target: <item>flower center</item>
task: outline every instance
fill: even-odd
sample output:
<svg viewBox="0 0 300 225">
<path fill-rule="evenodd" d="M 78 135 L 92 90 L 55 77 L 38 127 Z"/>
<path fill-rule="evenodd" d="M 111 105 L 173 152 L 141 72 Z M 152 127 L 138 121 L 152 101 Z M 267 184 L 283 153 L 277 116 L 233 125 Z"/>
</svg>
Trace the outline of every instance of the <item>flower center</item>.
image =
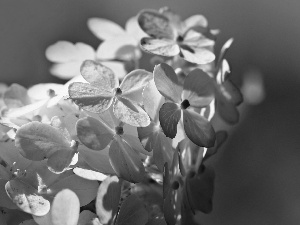
<svg viewBox="0 0 300 225">
<path fill-rule="evenodd" d="M 121 95 L 122 94 L 122 90 L 120 88 L 116 88 L 115 92 L 117 96 L 118 95 Z"/>
<path fill-rule="evenodd" d="M 181 109 L 187 109 L 190 105 L 189 101 L 186 99 L 183 101 L 182 101 L 181 105 Z"/>
<path fill-rule="evenodd" d="M 124 133 L 123 127 L 122 126 L 119 126 L 115 127 L 116 134 L 119 135 L 123 135 Z"/>
</svg>

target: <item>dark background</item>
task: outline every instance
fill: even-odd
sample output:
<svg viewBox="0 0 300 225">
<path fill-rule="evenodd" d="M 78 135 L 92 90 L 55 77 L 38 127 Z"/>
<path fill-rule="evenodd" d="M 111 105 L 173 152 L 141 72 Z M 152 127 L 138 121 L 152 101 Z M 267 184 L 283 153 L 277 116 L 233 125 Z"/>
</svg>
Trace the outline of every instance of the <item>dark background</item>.
<svg viewBox="0 0 300 225">
<path fill-rule="evenodd" d="M 253 69 L 260 71 L 263 76 L 266 89 L 266 99 L 257 106 L 244 104 L 240 125 L 234 127 L 226 145 L 212 162 L 217 173 L 214 203 L 214 211 L 209 215 L 199 215 L 205 225 L 300 225 L 300 127 L 299 123 L 300 105 L 299 97 L 300 71 L 300 23 L 300 0 L 287 0 L 283 1 L 273 0 L 169 0 L 54 0 L 50 1 L 32 0 L 0 0 L 0 82 L 11 83 L 15 82 L 28 86 L 41 82 L 63 82 L 49 74 L 48 70 L 51 64 L 46 59 L 44 54 L 46 47 L 61 39 L 73 42 L 85 42 L 97 48 L 99 41 L 87 28 L 86 22 L 89 17 L 103 17 L 124 25 L 126 20 L 144 8 L 158 9 L 163 6 L 168 6 L 184 18 L 196 14 L 203 14 L 207 17 L 212 28 L 218 28 L 222 31 L 217 42 L 217 50 L 229 37 L 234 37 L 235 41 L 227 56 L 233 68 L 233 80 L 240 85 L 244 74 Z"/>
</svg>

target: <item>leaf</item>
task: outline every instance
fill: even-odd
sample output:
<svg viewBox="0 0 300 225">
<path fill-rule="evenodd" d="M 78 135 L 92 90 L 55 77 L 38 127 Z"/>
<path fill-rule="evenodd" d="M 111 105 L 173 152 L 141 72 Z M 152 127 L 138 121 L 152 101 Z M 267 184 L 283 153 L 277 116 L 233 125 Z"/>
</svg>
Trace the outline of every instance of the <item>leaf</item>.
<svg viewBox="0 0 300 225">
<path fill-rule="evenodd" d="M 138 18 L 138 22 L 142 30 L 146 33 L 152 37 L 160 39 L 166 38 L 167 39 L 175 40 L 176 36 L 177 36 L 176 31 L 171 25 L 169 19 L 160 13 L 156 11 L 152 10 L 144 10 L 139 13 Z"/>
<path fill-rule="evenodd" d="M 140 127 L 144 127 L 149 125 L 150 123 L 150 119 L 148 115 L 140 106 L 133 102 L 125 98 L 119 97 L 114 99 L 116 100 L 115 101 L 113 105 L 113 110 L 114 114 L 119 120 L 132 126 Z"/>
<path fill-rule="evenodd" d="M 80 107 L 81 107 L 85 110 L 95 113 L 101 113 L 105 111 L 111 106 L 113 99 L 113 93 L 111 92 L 101 90 L 86 83 L 75 82 L 69 85 L 69 95 L 72 100 Z"/>
<path fill-rule="evenodd" d="M 181 101 L 181 96 L 182 88 L 180 85 L 176 74 L 172 67 L 164 63 L 162 63 L 157 66 L 155 66 L 154 71 L 154 78 L 155 84 L 159 92 L 166 98 L 176 103 L 180 103 Z"/>
<path fill-rule="evenodd" d="M 165 135 L 170 138 L 174 138 L 176 136 L 177 130 L 177 125 L 181 117 L 181 110 L 177 104 L 169 102 L 165 102 L 160 109 L 159 114 L 159 118 L 160 124 Z"/>
<path fill-rule="evenodd" d="M 48 187 L 52 195 L 57 193 L 63 189 L 69 189 L 75 193 L 79 199 L 80 201 L 80 206 L 82 206 L 86 205 L 92 201 L 96 196 L 97 190 L 99 185 L 97 181 L 89 180 L 84 179 L 72 173 L 68 176 L 62 179 L 58 179 L 58 181 Z"/>
<path fill-rule="evenodd" d="M 40 216 L 47 214 L 50 209 L 50 202 L 41 196 L 37 195 L 37 190 L 33 188 L 33 187 L 29 185 L 24 183 L 20 180 L 15 179 L 15 180 L 8 181 L 5 186 L 6 191 L 8 195 L 17 206 L 22 210 L 33 215 Z"/>
<path fill-rule="evenodd" d="M 34 121 L 24 125 L 17 131 L 16 135 L 15 144 L 16 146 L 24 157 L 31 160 L 39 161 L 49 157 L 57 151 L 72 151 L 70 144 L 58 130 L 49 125 Z"/>
<path fill-rule="evenodd" d="M 214 97 L 214 90 L 213 81 L 211 77 L 209 77 L 209 75 L 203 71 L 199 69 L 196 69 L 189 73 L 184 82 L 182 95 L 182 99 L 187 99 L 192 107 L 204 107 L 210 104 Z"/>
<path fill-rule="evenodd" d="M 53 225 L 77 225 L 80 209 L 79 199 L 78 198 L 74 192 L 68 189 L 65 189 L 61 191 L 56 195 L 52 204 L 51 211 L 51 216 Z"/>
<path fill-rule="evenodd" d="M 27 89 L 22 86 L 18 84 L 12 84 L 11 86 L 7 88 L 3 95 L 3 99 L 5 104 L 8 108 L 15 108 L 30 104 L 32 102 L 27 94 Z"/>
<path fill-rule="evenodd" d="M 153 74 L 145 70 L 138 69 L 131 72 L 125 76 L 121 84 L 120 85 L 120 89 L 122 90 L 122 94 L 121 96 L 130 100 L 134 101 L 134 102 L 142 104 L 142 92 L 144 88 L 149 82 L 149 81 L 153 79 Z"/>
<path fill-rule="evenodd" d="M 73 169 L 73 172 L 78 176 L 88 180 L 93 180 L 102 181 L 106 179 L 107 177 L 108 176 L 104 174 L 96 171 L 82 168 L 78 167 L 77 167 Z"/>
<path fill-rule="evenodd" d="M 102 40 L 108 40 L 117 36 L 121 36 L 125 34 L 125 33 L 124 29 L 114 22 L 106 19 L 100 18 L 90 18 L 87 23 L 88 27 L 94 35 L 98 38 Z"/>
<path fill-rule="evenodd" d="M 92 117 L 84 117 L 86 118 L 79 119 L 76 124 L 77 134 L 78 137 L 81 142 L 86 146 L 91 149 L 96 150 L 101 150 L 105 148 L 111 141 L 113 138 L 114 133 L 115 135 L 115 131 L 111 130 L 107 125 L 100 121 Z"/>
<path fill-rule="evenodd" d="M 183 120 L 185 133 L 192 142 L 201 147 L 211 147 L 214 145 L 215 141 L 215 134 L 214 130 L 212 126 L 208 120 L 197 113 L 191 110 L 183 110 Z"/>
<path fill-rule="evenodd" d="M 104 92 L 110 92 L 115 88 L 119 86 L 119 83 L 115 75 L 112 70 L 105 66 L 92 60 L 85 60 L 82 64 L 80 70 L 81 74 L 85 80 L 89 82 L 92 86 L 96 87 L 99 89 Z"/>
<path fill-rule="evenodd" d="M 197 174 L 193 177 L 187 176 L 186 183 L 186 191 L 189 203 L 193 210 L 198 210 L 204 213 L 208 213 L 212 211 L 212 200 L 214 189 L 214 179 L 215 175 L 213 169 L 210 167 L 204 167 L 204 171 L 199 174 Z"/>
<path fill-rule="evenodd" d="M 68 41 L 57 41 L 57 42 L 51 45 L 47 48 L 45 53 L 47 59 L 53 62 L 57 62 L 60 63 L 78 60 L 80 57 L 79 53 L 73 43 L 72 43 Z"/>
<path fill-rule="evenodd" d="M 111 176 L 113 177 L 107 177 L 100 185 L 98 189 L 96 201 L 96 212 L 99 218 L 99 221 L 103 224 L 112 224 L 115 219 L 116 215 L 117 215 L 118 207 L 121 195 L 121 183 L 117 177 L 115 176 Z"/>
<path fill-rule="evenodd" d="M 154 80 L 151 80 L 145 87 L 143 91 L 143 100 L 144 108 L 147 113 L 152 120 L 158 120 L 158 113 L 160 108 L 164 102 L 164 98 L 163 97 L 157 89 L 155 85 L 155 84 Z"/>
<path fill-rule="evenodd" d="M 143 181 L 145 178 L 145 169 L 140 158 L 140 157 L 136 151 L 132 149 L 129 145 L 120 138 L 117 138 L 119 139 L 113 141 L 110 147 L 109 152 L 109 156 L 111 164 L 117 175 L 122 178 L 130 182 L 137 183 Z"/>
<path fill-rule="evenodd" d="M 177 55 L 180 53 L 180 49 L 178 44 L 173 40 L 165 39 L 156 39 L 145 37 L 143 39 L 142 37 L 140 44 L 143 50 L 144 50 L 147 52 L 154 54 L 168 57 L 172 57 Z"/>
<path fill-rule="evenodd" d="M 143 202 L 135 195 L 133 194 L 129 196 L 128 196 L 122 204 L 117 219 L 117 225 L 144 225 L 147 223 L 148 219 L 148 213 L 144 206 Z"/>
</svg>

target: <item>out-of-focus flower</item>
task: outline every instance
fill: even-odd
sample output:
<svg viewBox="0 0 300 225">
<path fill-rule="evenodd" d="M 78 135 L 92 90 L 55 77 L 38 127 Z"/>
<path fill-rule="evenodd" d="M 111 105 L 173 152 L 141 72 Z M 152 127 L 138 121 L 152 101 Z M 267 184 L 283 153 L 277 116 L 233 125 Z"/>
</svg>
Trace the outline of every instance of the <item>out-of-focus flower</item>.
<svg viewBox="0 0 300 225">
<path fill-rule="evenodd" d="M 75 44 L 67 41 L 59 41 L 51 45 L 47 48 L 45 53 L 48 60 L 54 63 L 50 70 L 51 74 L 58 77 L 62 79 L 70 79 L 80 74 L 80 67 L 83 61 L 88 59 L 92 60 L 101 61 L 101 63 L 113 70 L 117 74 L 121 77 L 125 75 L 126 71 L 124 65 L 124 63 L 116 61 L 112 61 L 105 59 L 89 45 L 79 42 Z"/>
<path fill-rule="evenodd" d="M 115 59 L 125 61 L 134 61 L 138 60 L 141 56 L 141 52 L 139 46 L 140 39 L 148 35 L 142 31 L 137 22 L 137 17 L 132 17 L 126 22 L 125 29 L 113 22 L 109 20 L 101 18 L 90 18 L 87 23 L 89 28 L 94 35 L 98 38 L 103 41 L 97 50 L 97 54 L 101 59 L 110 60 Z"/>
<path fill-rule="evenodd" d="M 189 62 L 199 64 L 206 64 L 211 62 L 215 59 L 215 55 L 213 54 L 212 49 L 214 42 L 212 39 L 207 38 L 204 34 L 197 32 L 194 28 L 200 27 L 205 28 L 207 27 L 207 20 L 201 15 L 195 15 L 188 18 L 184 21 L 181 20 L 179 16 L 165 9 L 159 11 L 151 10 L 145 10 L 140 13 L 138 17 L 139 26 L 151 37 L 146 37 L 141 40 L 141 45 L 144 50 L 151 53 L 164 56 L 171 57 L 178 55 Z"/>
</svg>

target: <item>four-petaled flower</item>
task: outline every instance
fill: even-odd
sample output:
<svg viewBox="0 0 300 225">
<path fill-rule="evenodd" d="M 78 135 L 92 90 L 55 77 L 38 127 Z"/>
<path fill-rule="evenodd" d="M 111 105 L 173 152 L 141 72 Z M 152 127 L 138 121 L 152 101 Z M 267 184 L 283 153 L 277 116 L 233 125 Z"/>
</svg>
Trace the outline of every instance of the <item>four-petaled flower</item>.
<svg viewBox="0 0 300 225">
<path fill-rule="evenodd" d="M 139 26 L 151 37 L 142 38 L 141 43 L 141 47 L 146 51 L 155 54 L 170 57 L 178 55 L 191 63 L 202 64 L 206 64 L 214 60 L 215 56 L 211 49 L 214 44 L 214 41 L 206 37 L 201 33 L 194 30 L 195 27 L 207 27 L 207 20 L 201 15 L 195 15 L 183 21 L 176 15 L 168 11 L 143 10 L 138 17 Z"/>
<path fill-rule="evenodd" d="M 159 112 L 159 118 L 162 129 L 167 137 L 174 138 L 177 132 L 177 125 L 182 116 L 183 119 L 184 129 L 187 136 L 192 142 L 199 146 L 210 147 L 214 145 L 215 139 L 215 133 L 213 128 L 209 121 L 203 116 L 196 112 L 194 110 L 208 106 L 214 97 L 214 90 L 212 80 L 205 72 L 199 69 L 196 69 L 189 73 L 184 82 L 183 87 L 179 83 L 178 78 L 172 67 L 163 63 L 155 67 L 154 72 L 154 78 L 155 84 L 160 93 L 166 98 L 166 103 L 163 104 Z"/>
<path fill-rule="evenodd" d="M 75 103 L 83 109 L 95 113 L 101 113 L 105 111 L 113 104 L 113 112 L 116 117 L 123 122 L 133 126 L 148 126 L 150 123 L 150 118 L 140 105 L 142 105 L 142 93 L 143 89 L 152 78 L 153 80 L 153 74 L 147 71 L 139 69 L 133 71 L 126 75 L 120 85 L 114 73 L 108 68 L 91 60 L 86 60 L 81 67 L 81 73 L 83 77 L 88 83 L 74 82 L 69 87 L 69 96 Z"/>
</svg>

